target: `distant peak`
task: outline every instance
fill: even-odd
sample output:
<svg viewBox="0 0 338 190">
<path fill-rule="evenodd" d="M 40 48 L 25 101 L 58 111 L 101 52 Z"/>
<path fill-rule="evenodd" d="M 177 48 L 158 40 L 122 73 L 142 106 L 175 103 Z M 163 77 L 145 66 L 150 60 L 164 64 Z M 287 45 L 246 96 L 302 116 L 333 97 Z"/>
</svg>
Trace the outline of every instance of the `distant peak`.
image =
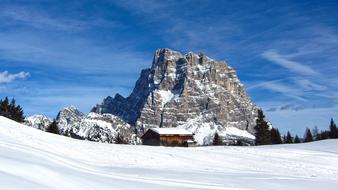
<svg viewBox="0 0 338 190">
<path fill-rule="evenodd" d="M 70 106 L 65 107 L 61 110 L 78 110 L 78 108 L 76 106 L 72 105 Z"/>
</svg>

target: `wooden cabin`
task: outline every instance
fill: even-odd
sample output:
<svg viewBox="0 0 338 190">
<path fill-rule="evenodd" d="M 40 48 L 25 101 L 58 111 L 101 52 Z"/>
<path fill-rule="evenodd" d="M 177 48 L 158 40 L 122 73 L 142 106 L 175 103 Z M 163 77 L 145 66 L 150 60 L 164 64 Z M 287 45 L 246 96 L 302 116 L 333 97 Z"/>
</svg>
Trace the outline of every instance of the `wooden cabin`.
<svg viewBox="0 0 338 190">
<path fill-rule="evenodd" d="M 162 146 L 183 146 L 187 147 L 192 145 L 194 144 L 193 137 L 193 133 L 190 132 L 184 129 L 174 128 L 152 128 L 147 130 L 141 138 L 142 138 L 142 143 L 143 145 Z"/>
</svg>

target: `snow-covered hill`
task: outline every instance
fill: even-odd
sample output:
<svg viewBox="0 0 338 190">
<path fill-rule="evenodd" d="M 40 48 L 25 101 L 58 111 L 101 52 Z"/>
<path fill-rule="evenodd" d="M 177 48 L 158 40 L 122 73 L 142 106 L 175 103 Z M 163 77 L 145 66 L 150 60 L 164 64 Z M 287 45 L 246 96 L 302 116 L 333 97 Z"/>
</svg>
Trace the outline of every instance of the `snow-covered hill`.
<svg viewBox="0 0 338 190">
<path fill-rule="evenodd" d="M 208 147 L 186 148 L 158 147 L 107 144 L 78 140 L 48 133 L 20 124 L 0 116 L 0 189 L 32 189 L 37 190 L 42 189 L 79 190 L 103 190 L 154 189 L 158 190 L 167 189 L 207 189 L 230 190 L 253 189 L 261 190 L 268 189 L 307 189 L 336 189 L 338 185 L 338 140 L 330 140 L 306 144 L 252 147 Z"/>
</svg>

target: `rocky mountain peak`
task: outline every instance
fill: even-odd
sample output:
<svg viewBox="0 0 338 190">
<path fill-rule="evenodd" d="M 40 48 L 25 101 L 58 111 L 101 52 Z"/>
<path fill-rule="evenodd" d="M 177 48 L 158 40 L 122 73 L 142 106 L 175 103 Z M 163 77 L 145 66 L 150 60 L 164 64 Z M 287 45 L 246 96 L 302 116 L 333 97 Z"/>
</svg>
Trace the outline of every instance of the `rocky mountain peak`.
<svg viewBox="0 0 338 190">
<path fill-rule="evenodd" d="M 46 127 L 53 121 L 46 116 L 44 115 L 33 115 L 31 116 L 26 118 L 25 121 L 25 125 L 31 126 L 31 127 L 45 131 Z"/>
<path fill-rule="evenodd" d="M 224 62 L 215 60 L 202 53 L 198 54 L 191 52 L 185 55 L 167 48 L 156 50 L 151 67 L 142 71 L 140 76 L 135 85 L 133 92 L 126 98 L 117 94 L 114 98 L 108 97 L 100 104 L 93 108 L 92 112 L 101 113 L 110 113 L 120 117 L 133 126 L 142 131 L 147 128 L 158 127 L 176 127 L 182 125 L 195 118 L 202 118 L 198 120 L 210 124 L 209 126 L 218 126 L 218 131 L 229 127 L 233 127 L 253 133 L 253 127 L 255 123 L 255 118 L 257 114 L 257 108 L 252 102 L 245 89 L 243 84 L 240 82 L 234 69 Z"/>
</svg>

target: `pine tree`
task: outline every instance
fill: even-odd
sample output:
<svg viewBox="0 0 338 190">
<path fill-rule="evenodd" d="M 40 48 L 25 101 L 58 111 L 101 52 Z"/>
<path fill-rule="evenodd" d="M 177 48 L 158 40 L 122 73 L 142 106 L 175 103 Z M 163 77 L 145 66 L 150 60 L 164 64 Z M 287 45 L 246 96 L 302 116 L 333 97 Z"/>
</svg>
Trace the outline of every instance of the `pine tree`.
<svg viewBox="0 0 338 190">
<path fill-rule="evenodd" d="M 9 109 L 9 104 L 8 97 L 4 97 L 6 98 L 2 101 L 1 99 L 0 111 L 0 115 L 5 117 L 10 118 Z"/>
<path fill-rule="evenodd" d="M 304 138 L 304 142 L 312 142 L 313 141 L 313 137 L 310 129 L 308 127 L 305 132 Z"/>
<path fill-rule="evenodd" d="M 319 131 L 317 126 L 315 126 L 312 131 L 313 139 L 314 140 L 318 140 L 319 138 Z"/>
<path fill-rule="evenodd" d="M 270 132 L 271 132 L 271 143 L 274 144 L 282 144 L 282 140 L 279 130 L 275 128 L 272 128 Z"/>
<path fill-rule="evenodd" d="M 24 112 L 23 113 L 23 109 L 19 104 L 17 107 L 16 105 L 15 111 L 16 109 L 14 120 L 18 122 L 23 123 L 25 119 Z"/>
<path fill-rule="evenodd" d="M 255 135 L 256 137 L 256 145 L 266 145 L 271 144 L 271 133 L 269 129 L 269 127 L 262 110 L 258 110 L 258 117 L 256 121 L 256 125 L 254 128 L 256 131 Z"/>
<path fill-rule="evenodd" d="M 286 138 L 286 142 L 285 143 L 289 144 L 293 143 L 293 139 L 290 132 L 288 130 Z"/>
<path fill-rule="evenodd" d="M 214 136 L 213 143 L 214 146 L 221 145 L 221 141 L 219 136 L 217 132 L 216 132 Z"/>
<path fill-rule="evenodd" d="M 54 119 L 52 123 L 46 128 L 46 132 L 57 134 L 59 134 L 59 128 L 58 128 L 56 120 Z"/>
<path fill-rule="evenodd" d="M 14 98 L 11 100 L 11 102 L 8 107 L 10 108 L 8 108 L 9 110 L 9 114 L 13 119 L 14 117 L 16 114 L 15 115 L 16 110 L 16 106 L 15 103 L 16 105 Z"/>
<path fill-rule="evenodd" d="M 316 140 L 323 140 L 331 138 L 330 137 L 330 131 L 326 130 L 321 132 L 318 134 L 318 139 Z"/>
<path fill-rule="evenodd" d="M 4 111 L 3 106 L 3 102 L 0 98 L 0 115 L 2 116 Z"/>
<path fill-rule="evenodd" d="M 338 138 L 338 129 L 333 119 L 333 117 L 330 122 L 330 127 L 329 136 L 331 139 L 335 139 Z"/>
<path fill-rule="evenodd" d="M 296 135 L 294 141 L 294 143 L 301 143 L 300 138 L 299 139 L 298 135 Z"/>
<path fill-rule="evenodd" d="M 5 97 L 5 100 L 3 102 L 3 107 L 5 108 L 3 108 L 5 113 L 8 114 L 9 112 L 9 102 L 8 97 Z"/>
<path fill-rule="evenodd" d="M 115 139 L 115 144 L 127 144 L 127 143 L 124 139 L 122 135 L 119 134 L 121 133 L 118 133 Z"/>
</svg>

